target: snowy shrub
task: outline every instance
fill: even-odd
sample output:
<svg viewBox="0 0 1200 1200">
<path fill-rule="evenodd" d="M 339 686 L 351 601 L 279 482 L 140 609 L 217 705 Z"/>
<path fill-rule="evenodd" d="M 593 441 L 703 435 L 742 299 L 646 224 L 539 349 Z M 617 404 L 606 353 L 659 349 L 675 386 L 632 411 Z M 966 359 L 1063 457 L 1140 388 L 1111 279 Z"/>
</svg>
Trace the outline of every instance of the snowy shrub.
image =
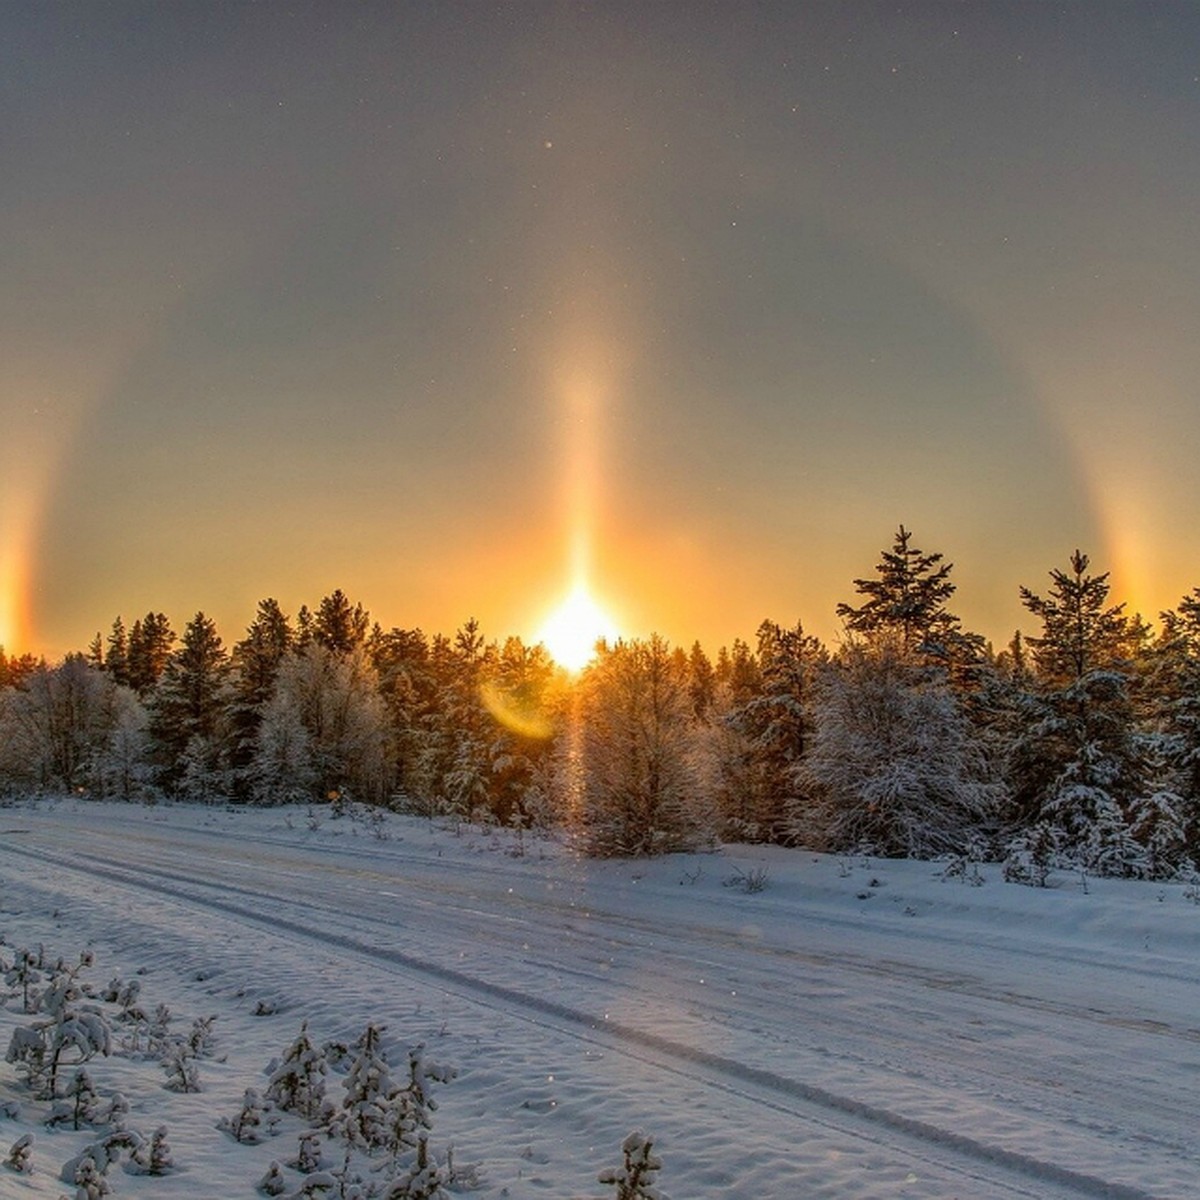
<svg viewBox="0 0 1200 1200">
<path fill-rule="evenodd" d="M 1059 845 L 1059 833 L 1046 822 L 1040 822 L 1009 842 L 1003 866 L 1004 881 L 1045 888 L 1057 857 Z"/>
<path fill-rule="evenodd" d="M 983 885 L 985 880 L 979 868 L 979 862 L 970 854 L 948 856 L 937 876 L 944 881 L 957 880 L 970 886 L 979 887 Z"/>
<path fill-rule="evenodd" d="M 40 968 L 41 953 L 36 955 L 27 949 L 17 949 L 13 964 L 5 972 L 4 979 L 7 986 L 19 989 L 21 993 L 23 1011 L 27 1013 L 32 1011 L 31 1002 L 31 988 L 42 980 Z"/>
<path fill-rule="evenodd" d="M 11 1170 L 24 1174 L 33 1174 L 32 1151 L 34 1140 L 33 1135 L 27 1133 L 15 1141 L 10 1148 L 5 1165 Z"/>
<path fill-rule="evenodd" d="M 196 1018 L 187 1036 L 186 1045 L 194 1056 L 198 1058 L 209 1058 L 213 1056 L 213 1026 L 216 1020 L 215 1014 L 207 1017 Z"/>
<path fill-rule="evenodd" d="M 187 1094 L 201 1092 L 201 1086 L 196 1058 L 189 1044 L 183 1041 L 167 1045 L 160 1063 L 166 1073 L 165 1087 L 169 1090 Z"/>
<path fill-rule="evenodd" d="M 315 1173 L 322 1169 L 322 1159 L 321 1136 L 316 1130 L 306 1130 L 299 1135 L 298 1146 L 296 1158 L 292 1164 L 301 1174 L 310 1175 Z"/>
<path fill-rule="evenodd" d="M 165 1175 L 173 1168 L 172 1152 L 167 1139 L 167 1126 L 161 1125 L 155 1131 L 148 1142 L 144 1142 L 132 1151 L 131 1161 L 140 1173 L 155 1176 Z"/>
<path fill-rule="evenodd" d="M 272 1118 L 264 1104 L 262 1096 L 255 1088 L 249 1088 L 245 1090 L 241 1109 L 231 1118 L 221 1118 L 217 1124 L 217 1128 L 229 1133 L 239 1143 L 253 1145 L 261 1143 L 266 1135 L 274 1135 L 277 1118 Z"/>
<path fill-rule="evenodd" d="M 744 871 L 735 867 L 733 873 L 722 880 L 722 886 L 735 889 L 747 894 L 758 894 L 765 890 L 769 881 L 769 871 L 765 866 Z"/>
<path fill-rule="evenodd" d="M 369 1024 L 354 1046 L 355 1057 L 345 1080 L 345 1093 L 340 1110 L 331 1122 L 331 1132 L 354 1146 L 370 1151 L 387 1145 L 391 1138 L 388 1115 L 389 1101 L 395 1090 L 390 1077 L 390 1069 L 382 1043 L 383 1026 Z"/>
<path fill-rule="evenodd" d="M 325 1053 L 309 1039 L 307 1022 L 305 1021 L 297 1038 L 285 1053 L 282 1061 L 271 1074 L 265 1093 L 266 1098 L 280 1110 L 293 1112 L 310 1121 L 319 1116 L 324 1101 L 327 1068 Z"/>
<path fill-rule="evenodd" d="M 89 1073 L 85 1067 L 80 1067 L 60 1098 L 55 1101 L 46 1123 L 50 1127 L 70 1123 L 73 1130 L 79 1130 L 83 1124 L 94 1124 L 99 1110 L 99 1098 Z"/>
<path fill-rule="evenodd" d="M 123 1153 L 127 1153 L 132 1161 L 142 1150 L 144 1139 L 136 1130 L 122 1129 L 110 1133 L 87 1146 L 77 1155 L 65 1163 L 59 1176 L 64 1182 L 76 1184 L 79 1189 L 76 1196 L 97 1197 L 109 1194 L 110 1190 L 106 1177 L 110 1167 L 119 1161 Z"/>
<path fill-rule="evenodd" d="M 173 1015 L 167 1005 L 159 1003 L 156 1007 L 154 1015 L 149 1023 L 148 1034 L 148 1048 L 150 1052 L 161 1055 L 165 1054 L 171 1043 L 171 1036 L 169 1028 Z"/>
<path fill-rule="evenodd" d="M 265 1195 L 273 1197 L 281 1196 L 288 1191 L 288 1185 L 278 1161 L 272 1161 L 266 1173 L 257 1185 L 257 1190 Z"/>
<path fill-rule="evenodd" d="M 428 1151 L 426 1134 L 422 1132 L 418 1136 L 416 1154 L 412 1161 L 395 1176 L 384 1196 L 384 1200 L 435 1200 L 446 1195 L 444 1186 L 448 1179 L 440 1166 Z"/>
<path fill-rule="evenodd" d="M 65 1066 L 82 1064 L 98 1054 L 106 1056 L 111 1053 L 111 1028 L 107 1018 L 98 1007 L 79 1003 L 84 994 L 78 978 L 81 971 L 92 963 L 91 954 L 84 953 L 75 967 L 69 968 L 61 961 L 52 969 L 46 987 L 29 999 L 33 1012 L 46 1015 L 27 1026 L 14 1028 L 5 1061 L 15 1065 L 25 1073 L 28 1083 L 47 1099 L 57 1099 L 59 1071 Z"/>
<path fill-rule="evenodd" d="M 65 1180 L 76 1185 L 75 1200 L 100 1200 L 111 1193 L 111 1188 L 101 1169 L 90 1155 L 84 1155 L 75 1165 L 71 1175 Z"/>
<path fill-rule="evenodd" d="M 662 1200 L 662 1195 L 653 1184 L 662 1163 L 652 1152 L 653 1140 L 639 1130 L 630 1133 L 622 1143 L 623 1167 L 602 1171 L 598 1182 L 616 1187 L 616 1200 Z"/>
</svg>

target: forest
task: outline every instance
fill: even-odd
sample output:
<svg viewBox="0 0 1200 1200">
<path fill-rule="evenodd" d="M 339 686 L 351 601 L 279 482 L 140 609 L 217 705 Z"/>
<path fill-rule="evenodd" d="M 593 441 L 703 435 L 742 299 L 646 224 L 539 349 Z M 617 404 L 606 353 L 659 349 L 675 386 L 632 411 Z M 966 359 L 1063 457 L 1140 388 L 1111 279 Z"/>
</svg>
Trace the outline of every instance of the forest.
<svg viewBox="0 0 1200 1200">
<path fill-rule="evenodd" d="M 684 650 L 657 636 L 598 644 L 595 660 L 576 676 L 561 670 L 540 645 L 488 640 L 473 621 L 450 636 L 383 627 L 339 589 L 290 618 L 274 599 L 262 599 L 243 637 L 227 649 L 213 621 L 199 611 L 177 635 L 165 614 L 151 611 L 127 627 L 121 616 L 87 648 L 56 663 L 0 654 L 0 794 L 69 794 L 152 803 L 166 798 L 229 805 L 367 805 L 480 824 L 564 829 L 591 855 L 650 855 L 725 841 L 772 842 L 833 852 L 1004 863 L 1005 878 L 1038 886 L 1060 866 L 1100 875 L 1166 879 L 1192 873 L 1200 856 L 1200 587 L 1160 616 L 1158 629 L 1111 600 L 1109 581 L 1077 550 L 1039 592 L 1022 586 L 1021 600 L 1039 629 L 997 650 L 953 614 L 952 566 L 942 554 L 922 552 L 902 525 L 871 576 L 854 581 L 855 601 L 837 606 L 844 633 L 832 648 L 796 625 L 763 621 L 752 644 L 738 639 L 711 658 L 698 643 Z"/>
</svg>

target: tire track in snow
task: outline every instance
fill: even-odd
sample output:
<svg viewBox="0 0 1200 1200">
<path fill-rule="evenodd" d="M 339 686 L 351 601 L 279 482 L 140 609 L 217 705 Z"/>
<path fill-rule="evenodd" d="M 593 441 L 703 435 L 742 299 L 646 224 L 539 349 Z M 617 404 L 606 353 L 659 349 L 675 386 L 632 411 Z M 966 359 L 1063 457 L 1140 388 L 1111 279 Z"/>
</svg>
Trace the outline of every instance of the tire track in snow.
<svg viewBox="0 0 1200 1200">
<path fill-rule="evenodd" d="M 450 986 L 465 998 L 487 1002 L 512 1016 L 512 1009 L 549 1018 L 616 1044 L 650 1051 L 668 1061 L 658 1064 L 685 1076 L 783 1111 L 792 1112 L 781 1100 L 800 1102 L 903 1137 L 931 1150 L 948 1151 L 980 1167 L 998 1168 L 1021 1178 L 1066 1188 L 1081 1196 L 1122 1200 L 1162 1200 L 1141 1189 L 1115 1182 L 984 1141 L 730 1057 L 714 1053 L 550 999 L 478 977 L 403 951 L 378 947 L 348 934 L 329 932 L 290 917 L 267 915 L 233 901 L 188 890 L 185 884 L 209 891 L 239 894 L 257 900 L 272 899 L 300 910 L 317 908 L 301 899 L 263 896 L 262 892 L 188 876 L 147 868 L 123 869 L 93 858 L 89 865 L 42 850 L 8 845 L 0 849 L 82 875 L 98 876 L 121 886 L 170 898 L 243 921 L 273 933 L 286 932 L 304 940 L 403 968 Z M 712 1073 L 716 1077 L 698 1076 L 678 1064 Z M 963 1171 L 965 1167 L 939 1160 L 942 1168 Z M 747 1086 L 768 1093 L 774 1100 L 742 1089 Z M 863 1136 L 852 1128 L 836 1127 L 842 1132 Z"/>
</svg>

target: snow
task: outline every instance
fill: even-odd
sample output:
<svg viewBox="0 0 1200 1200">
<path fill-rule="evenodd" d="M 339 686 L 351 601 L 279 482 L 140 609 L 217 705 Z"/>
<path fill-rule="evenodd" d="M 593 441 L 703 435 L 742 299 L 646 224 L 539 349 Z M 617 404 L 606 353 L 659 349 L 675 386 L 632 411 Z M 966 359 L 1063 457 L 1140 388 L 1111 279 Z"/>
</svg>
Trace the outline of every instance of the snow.
<svg viewBox="0 0 1200 1200">
<path fill-rule="evenodd" d="M 129 1099 L 129 1125 L 147 1137 L 165 1124 L 176 1170 L 162 1178 L 111 1170 L 114 1197 L 253 1197 L 272 1160 L 294 1160 L 304 1121 L 285 1113 L 261 1145 L 237 1144 L 216 1122 L 237 1116 L 247 1088 L 262 1091 L 305 1020 L 314 1041 L 355 1042 L 369 1022 L 382 1023 L 394 1075 L 417 1043 L 458 1077 L 439 1085 L 429 1147 L 478 1168 L 480 1199 L 613 1196 L 597 1176 L 622 1167 L 622 1143 L 635 1128 L 652 1137 L 663 1197 L 854 1198 L 1147 1197 L 1183 1199 L 1200 1195 L 1200 910 L 1193 887 L 1054 875 L 1047 890 L 1003 883 L 998 865 L 981 865 L 982 886 L 943 877 L 937 863 L 837 858 L 760 846 L 636 861 L 586 860 L 555 839 L 488 832 L 390 816 L 377 837 L 367 822 L 293 809 L 150 808 L 65 799 L 0 809 L 0 960 L 43 942 L 50 956 L 95 955 L 85 975 L 99 990 L 114 976 L 141 981 L 140 1007 L 170 1006 L 179 1032 L 211 1015 L 216 1056 L 198 1059 L 200 1093 L 170 1091 L 156 1058 L 116 1053 L 88 1064 L 98 1092 Z M 34 1100 L 12 1065 L 0 1062 L 0 1162 L 23 1135 L 33 1133 L 32 1176 L 0 1166 L 0 1198 L 55 1200 L 69 1190 L 58 1171 L 99 1134 L 43 1125 L 49 1104 Z M 0 1006 L 0 1047 L 27 1021 L 17 994 Z M 731 883 L 766 871 L 766 887 L 755 894 Z M 344 1075 L 331 1071 L 326 1092 L 339 1103 Z"/>
</svg>

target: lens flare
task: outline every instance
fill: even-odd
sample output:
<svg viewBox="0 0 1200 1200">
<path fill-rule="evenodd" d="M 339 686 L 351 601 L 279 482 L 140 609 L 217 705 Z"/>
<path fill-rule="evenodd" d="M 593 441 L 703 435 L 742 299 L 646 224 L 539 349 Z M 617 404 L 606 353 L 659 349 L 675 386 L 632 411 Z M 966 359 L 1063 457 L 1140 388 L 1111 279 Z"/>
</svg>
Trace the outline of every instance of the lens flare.
<svg viewBox="0 0 1200 1200">
<path fill-rule="evenodd" d="M 555 662 L 569 671 L 577 672 L 587 665 L 595 655 L 598 642 L 616 640 L 620 635 L 613 620 L 592 596 L 584 584 L 577 584 L 563 601 L 548 617 L 538 634 L 538 639 L 546 648 Z"/>
</svg>

